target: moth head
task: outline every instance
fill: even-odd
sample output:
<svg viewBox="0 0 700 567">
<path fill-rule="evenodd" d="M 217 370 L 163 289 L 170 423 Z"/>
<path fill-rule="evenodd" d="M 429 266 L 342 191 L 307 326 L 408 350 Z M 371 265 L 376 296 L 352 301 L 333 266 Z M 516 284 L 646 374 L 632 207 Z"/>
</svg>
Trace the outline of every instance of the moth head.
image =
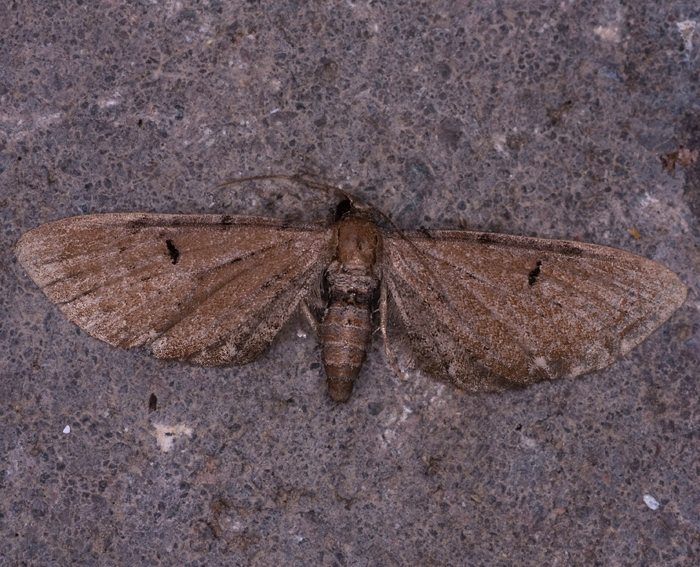
<svg viewBox="0 0 700 567">
<path fill-rule="evenodd" d="M 351 197 L 346 194 L 339 202 L 336 207 L 334 215 L 334 219 L 336 222 L 341 220 L 346 217 L 354 210 L 354 206 L 353 201 Z"/>
<path fill-rule="evenodd" d="M 343 192 L 341 199 L 336 206 L 334 213 L 334 221 L 337 222 L 349 218 L 358 218 L 370 221 L 379 225 L 384 224 L 385 216 L 372 206 L 368 205 L 351 195 Z"/>
</svg>

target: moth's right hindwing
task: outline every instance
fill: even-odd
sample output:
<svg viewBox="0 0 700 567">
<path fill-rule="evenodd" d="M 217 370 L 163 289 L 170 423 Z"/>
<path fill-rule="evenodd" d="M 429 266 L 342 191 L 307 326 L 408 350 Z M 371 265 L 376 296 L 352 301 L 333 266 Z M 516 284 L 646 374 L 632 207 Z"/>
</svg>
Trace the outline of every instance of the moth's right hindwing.
<svg viewBox="0 0 700 567">
<path fill-rule="evenodd" d="M 383 275 L 389 294 L 390 319 L 407 337 L 418 363 L 435 376 L 471 391 L 497 390 L 508 384 L 523 385 L 541 380 L 577 375 L 606 366 L 638 344 L 664 322 L 685 301 L 686 289 L 676 275 L 660 264 L 621 250 L 584 243 L 462 231 L 434 231 L 429 234 L 386 235 Z"/>
<path fill-rule="evenodd" d="M 321 273 L 328 261 L 331 230 L 320 226 L 289 227 L 269 219 L 215 215 L 165 215 L 128 213 L 78 216 L 46 224 L 24 234 L 16 246 L 16 253 L 25 270 L 67 317 L 91 335 L 113 345 L 126 348 L 149 344 L 157 357 L 188 360 L 205 365 L 240 364 L 250 361 L 266 348 L 300 302 L 320 280 Z"/>
</svg>

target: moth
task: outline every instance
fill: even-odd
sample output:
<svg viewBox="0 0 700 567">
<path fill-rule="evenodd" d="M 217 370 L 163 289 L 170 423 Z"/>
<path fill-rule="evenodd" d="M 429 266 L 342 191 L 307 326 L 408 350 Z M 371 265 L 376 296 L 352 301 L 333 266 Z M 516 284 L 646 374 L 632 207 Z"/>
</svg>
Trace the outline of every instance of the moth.
<svg viewBox="0 0 700 567">
<path fill-rule="evenodd" d="M 270 218 L 203 214 L 96 214 L 67 218 L 39 226 L 21 236 L 15 251 L 23 268 L 66 317 L 92 336 L 123 349 L 147 345 L 157 358 L 188 361 L 207 366 L 247 364 L 260 355 L 297 310 L 321 305 L 318 334 L 329 394 L 334 401 L 348 401 L 364 360 L 377 318 L 386 346 L 397 340 L 408 346 L 417 365 L 432 376 L 472 392 L 493 391 L 602 369 L 643 341 L 684 302 L 687 287 L 663 265 L 622 250 L 588 243 L 459 230 L 427 230 L 408 232 L 384 227 L 378 212 L 347 195 L 338 202 L 334 222 L 323 224 L 292 224 Z"/>
</svg>

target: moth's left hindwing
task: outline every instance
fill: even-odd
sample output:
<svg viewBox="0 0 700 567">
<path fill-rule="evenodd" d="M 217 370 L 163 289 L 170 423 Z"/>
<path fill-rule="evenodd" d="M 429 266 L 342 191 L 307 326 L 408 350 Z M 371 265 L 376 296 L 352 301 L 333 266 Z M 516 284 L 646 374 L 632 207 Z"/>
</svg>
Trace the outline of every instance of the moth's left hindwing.
<svg viewBox="0 0 700 567">
<path fill-rule="evenodd" d="M 90 215 L 68 218 L 43 225 L 24 234 L 16 246 L 16 253 L 25 270 L 67 317 L 91 335 L 116 346 L 127 348 L 148 344 L 156 357 L 188 360 L 205 365 L 238 364 L 249 362 L 268 346 L 303 298 L 320 282 L 322 272 L 328 261 L 331 229 L 315 225 L 291 227 L 270 219 L 213 215 L 168 215 L 127 213 Z"/>
</svg>

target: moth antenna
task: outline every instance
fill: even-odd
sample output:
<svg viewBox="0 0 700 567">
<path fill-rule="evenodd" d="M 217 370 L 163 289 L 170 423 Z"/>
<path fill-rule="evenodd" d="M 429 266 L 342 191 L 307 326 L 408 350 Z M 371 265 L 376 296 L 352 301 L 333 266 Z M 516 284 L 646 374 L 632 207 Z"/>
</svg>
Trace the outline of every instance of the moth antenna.
<svg viewBox="0 0 700 567">
<path fill-rule="evenodd" d="M 229 179 L 217 185 L 217 188 L 222 188 L 226 186 L 252 181 L 271 180 L 281 180 L 293 182 L 326 194 L 330 194 L 338 199 L 339 203 L 334 215 L 336 221 L 352 209 L 370 211 L 398 232 L 402 232 L 389 217 L 381 211 L 367 204 L 352 193 L 338 186 L 316 178 L 313 174 L 307 173 L 298 173 L 293 175 L 283 174 L 264 174 L 252 176 L 247 176 Z M 342 205 L 346 203 L 349 205 Z"/>
<path fill-rule="evenodd" d="M 217 185 L 218 189 L 231 185 L 252 181 L 275 180 L 281 180 L 288 181 L 299 184 L 326 194 L 330 194 L 340 200 L 349 200 L 355 206 L 356 202 L 361 203 L 355 197 L 338 186 L 328 183 L 319 180 L 310 175 L 301 173 L 292 175 L 284 174 L 265 174 L 232 178 Z"/>
</svg>

